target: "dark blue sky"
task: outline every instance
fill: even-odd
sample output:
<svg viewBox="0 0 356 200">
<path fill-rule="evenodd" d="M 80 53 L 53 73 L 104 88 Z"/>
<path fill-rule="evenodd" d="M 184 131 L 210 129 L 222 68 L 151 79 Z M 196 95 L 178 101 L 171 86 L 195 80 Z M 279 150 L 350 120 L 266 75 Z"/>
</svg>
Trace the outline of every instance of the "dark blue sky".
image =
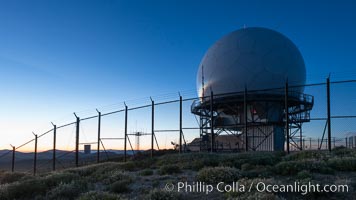
<svg viewBox="0 0 356 200">
<path fill-rule="evenodd" d="M 4 134 L 27 134 L 41 125 L 68 115 L 73 112 L 113 104 L 126 100 L 182 91 L 194 92 L 196 73 L 200 60 L 209 46 L 222 36 L 245 25 L 249 27 L 258 26 L 274 29 L 289 37 L 299 48 L 305 60 L 307 71 L 307 83 L 324 81 L 329 72 L 333 80 L 356 78 L 355 56 L 356 52 L 356 3 L 352 1 L 263 1 L 231 1 L 223 0 L 217 1 L 189 0 L 148 1 L 62 0 L 0 1 L 0 89 L 2 93 L 0 101 L 2 112 L 0 128 Z M 20 122 L 24 125 L 14 129 Z"/>
</svg>

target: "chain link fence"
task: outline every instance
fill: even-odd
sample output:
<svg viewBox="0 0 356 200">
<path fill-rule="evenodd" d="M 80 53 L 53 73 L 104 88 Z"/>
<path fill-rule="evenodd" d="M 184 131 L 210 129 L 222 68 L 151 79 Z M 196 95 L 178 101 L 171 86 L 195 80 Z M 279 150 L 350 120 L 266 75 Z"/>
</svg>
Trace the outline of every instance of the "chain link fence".
<svg viewBox="0 0 356 200">
<path fill-rule="evenodd" d="M 33 133 L 32 139 L 11 149 L 0 152 L 0 169 L 10 171 L 21 171 L 35 174 L 111 160 L 116 161 L 124 161 L 146 151 L 148 156 L 155 156 L 158 150 L 170 150 L 178 152 L 188 152 L 201 151 L 201 144 L 203 140 L 201 116 L 194 115 L 191 111 L 193 103 L 201 101 L 201 99 L 191 94 L 185 96 L 176 94 L 158 98 L 146 99 L 146 103 L 139 105 L 128 102 L 119 109 L 103 113 L 98 110 L 87 116 L 73 116 L 74 121 L 66 124 L 53 124 L 53 128 L 43 133 Z M 329 93 L 330 101 L 328 101 L 328 83 L 321 83 L 298 86 L 290 86 L 289 91 L 303 87 L 304 93 L 313 96 L 313 107 L 309 114 L 308 119 L 299 126 L 289 127 L 289 137 L 285 139 L 284 150 L 288 146 L 290 151 L 313 150 L 330 150 L 337 147 L 356 148 L 356 94 L 356 80 L 330 82 Z M 228 129 L 213 127 L 216 143 L 212 144 L 216 151 L 227 152 L 244 151 L 243 144 L 236 145 L 227 135 L 235 135 L 242 138 L 244 134 L 238 129 Z M 285 92 L 285 88 L 274 88 L 273 91 Z M 258 91 L 248 91 L 248 95 L 260 93 Z M 252 148 L 246 150 L 257 150 Z M 236 130 L 234 134 L 231 130 Z M 243 137 L 240 142 L 244 142 Z"/>
</svg>

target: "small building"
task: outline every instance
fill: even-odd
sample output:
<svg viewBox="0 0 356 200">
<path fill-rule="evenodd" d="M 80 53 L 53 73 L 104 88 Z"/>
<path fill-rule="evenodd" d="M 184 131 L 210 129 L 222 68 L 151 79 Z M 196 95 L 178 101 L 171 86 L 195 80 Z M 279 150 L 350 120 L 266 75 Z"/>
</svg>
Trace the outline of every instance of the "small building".
<svg viewBox="0 0 356 200">
<path fill-rule="evenodd" d="M 237 135 L 220 135 L 215 138 L 215 149 L 218 151 L 239 151 L 243 149 L 243 142 L 241 139 L 241 135 L 235 136 Z M 207 138 L 195 138 L 191 143 L 187 144 L 187 151 L 190 151 L 195 152 L 200 151 L 200 146 L 202 150 L 210 150 L 211 146 L 211 144 L 207 141 L 211 141 Z"/>
</svg>

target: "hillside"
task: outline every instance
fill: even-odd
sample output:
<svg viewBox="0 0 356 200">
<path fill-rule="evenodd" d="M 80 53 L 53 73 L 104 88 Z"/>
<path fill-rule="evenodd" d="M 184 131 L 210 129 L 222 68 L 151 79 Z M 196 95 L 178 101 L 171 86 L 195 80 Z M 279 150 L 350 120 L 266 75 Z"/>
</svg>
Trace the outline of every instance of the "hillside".
<svg viewBox="0 0 356 200">
<path fill-rule="evenodd" d="M 0 199 L 78 199 L 82 200 L 93 199 L 167 199 L 171 200 L 178 199 L 326 199 L 351 199 L 355 197 L 356 179 L 356 151 L 341 148 L 335 150 L 331 153 L 326 152 L 308 151 L 293 153 L 289 155 L 282 153 L 264 153 L 260 152 L 225 154 L 193 153 L 180 155 L 169 152 L 158 152 L 163 154 L 152 159 L 147 155 L 140 154 L 126 163 L 120 162 L 107 162 L 84 167 L 67 169 L 53 173 L 42 174 L 35 177 L 29 174 L 0 172 Z M 284 192 L 280 190 L 271 193 L 258 191 L 257 184 L 262 183 L 266 185 L 280 185 L 292 184 L 295 182 L 300 186 L 304 184 L 337 185 L 347 185 L 349 192 L 302 192 Z M 238 191 L 221 192 L 217 190 L 216 185 L 220 182 L 225 182 L 217 187 L 223 190 L 235 189 Z"/>
</svg>

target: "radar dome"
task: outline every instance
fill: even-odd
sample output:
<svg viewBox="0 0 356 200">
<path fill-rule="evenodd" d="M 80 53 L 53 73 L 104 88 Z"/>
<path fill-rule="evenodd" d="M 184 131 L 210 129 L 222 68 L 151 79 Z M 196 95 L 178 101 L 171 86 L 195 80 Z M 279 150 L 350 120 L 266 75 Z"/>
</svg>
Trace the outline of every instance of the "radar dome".
<svg viewBox="0 0 356 200">
<path fill-rule="evenodd" d="M 217 94 L 245 91 L 245 87 L 249 90 L 259 90 L 273 88 L 284 88 L 287 80 L 290 85 L 301 85 L 305 84 L 306 78 L 306 71 L 304 61 L 301 54 L 292 41 L 280 33 L 266 28 L 259 28 L 255 27 L 237 30 L 223 37 L 210 47 L 201 61 L 197 75 L 197 87 L 199 97 L 202 97 L 203 93 L 202 86 L 203 86 L 202 79 L 204 75 L 204 86 L 205 96 L 210 95 L 210 90 Z M 302 92 L 305 88 L 299 87 L 293 91 Z"/>
</svg>

